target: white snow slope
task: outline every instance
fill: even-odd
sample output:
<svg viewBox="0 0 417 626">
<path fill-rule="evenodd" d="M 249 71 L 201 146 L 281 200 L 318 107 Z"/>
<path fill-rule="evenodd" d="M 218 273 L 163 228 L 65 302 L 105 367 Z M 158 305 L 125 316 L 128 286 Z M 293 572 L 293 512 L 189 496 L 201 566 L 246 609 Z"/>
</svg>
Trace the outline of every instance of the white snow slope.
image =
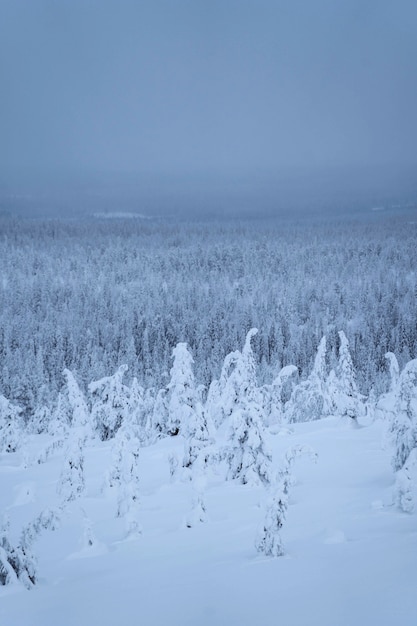
<svg viewBox="0 0 417 626">
<path fill-rule="evenodd" d="M 255 551 L 254 542 L 264 514 L 263 507 L 267 494 L 264 488 L 225 482 L 219 474 L 208 477 L 205 498 L 207 521 L 187 529 L 184 520 L 190 511 L 193 493 L 190 481 L 170 481 L 168 455 L 175 452 L 182 458 L 183 444 L 181 437 L 168 438 L 141 450 L 139 512 L 142 535 L 126 541 L 124 520 L 115 517 L 116 495 L 111 488 L 102 489 L 111 458 L 111 441 L 87 446 L 85 467 L 86 490 L 82 498 L 68 505 L 57 531 L 45 531 L 33 547 L 38 557 L 39 582 L 31 591 L 18 584 L 0 587 L 0 626 L 90 626 L 94 625 L 195 626 L 205 625 L 322 626 L 417 625 L 417 513 L 405 514 L 392 505 L 393 476 L 388 451 L 382 449 L 382 422 L 364 423 L 355 428 L 335 417 L 315 422 L 298 424 L 270 437 L 276 468 L 290 445 L 309 444 L 319 456 L 315 465 L 308 456 L 297 459 L 294 466 L 295 481 L 282 537 L 286 552 L 284 557 L 266 558 Z M 63 459 L 62 449 L 45 463 L 25 466 L 22 453 L 0 455 L 0 511 L 10 515 L 12 537 L 17 541 L 21 527 L 46 507 L 59 504 L 56 488 Z M 44 435 L 29 438 L 27 453 L 33 458 L 48 441 Z M 87 545 L 84 528 L 86 516 L 91 522 L 93 546 Z"/>
</svg>

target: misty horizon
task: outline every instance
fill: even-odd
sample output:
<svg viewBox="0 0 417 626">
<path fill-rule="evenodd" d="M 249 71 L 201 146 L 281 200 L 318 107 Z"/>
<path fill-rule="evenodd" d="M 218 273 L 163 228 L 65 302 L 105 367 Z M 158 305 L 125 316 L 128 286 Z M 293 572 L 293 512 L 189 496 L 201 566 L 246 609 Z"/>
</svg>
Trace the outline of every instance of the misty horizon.
<svg viewBox="0 0 417 626">
<path fill-rule="evenodd" d="M 0 186 L 2 197 L 21 193 L 52 194 L 69 192 L 78 198 L 114 192 L 115 188 L 139 200 L 152 193 L 178 204 L 187 196 L 191 206 L 202 195 L 205 203 L 215 196 L 260 204 L 306 206 L 321 199 L 331 202 L 352 198 L 378 202 L 386 198 L 415 197 L 417 184 L 417 6 L 411 1 L 325 2 L 210 2 L 87 2 L 56 3 L 40 0 L 30 2 L 5 0 L 1 6 L 0 51 L 3 96 L 0 102 Z"/>
</svg>

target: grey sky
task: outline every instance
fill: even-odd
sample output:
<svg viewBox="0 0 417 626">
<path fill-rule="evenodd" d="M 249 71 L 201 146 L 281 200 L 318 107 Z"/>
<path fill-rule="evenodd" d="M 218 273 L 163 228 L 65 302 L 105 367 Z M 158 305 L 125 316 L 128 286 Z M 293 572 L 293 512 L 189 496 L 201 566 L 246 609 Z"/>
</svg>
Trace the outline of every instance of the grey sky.
<svg viewBox="0 0 417 626">
<path fill-rule="evenodd" d="M 1 79 L 0 118 L 0 166 L 3 173 L 75 171 L 136 171 L 187 175 L 204 172 L 230 174 L 271 174 L 289 168 L 374 167 L 417 168 L 417 2 L 413 0 L 268 0 L 151 0 L 131 2 L 124 0 L 0 0 L 0 65 Z"/>
</svg>

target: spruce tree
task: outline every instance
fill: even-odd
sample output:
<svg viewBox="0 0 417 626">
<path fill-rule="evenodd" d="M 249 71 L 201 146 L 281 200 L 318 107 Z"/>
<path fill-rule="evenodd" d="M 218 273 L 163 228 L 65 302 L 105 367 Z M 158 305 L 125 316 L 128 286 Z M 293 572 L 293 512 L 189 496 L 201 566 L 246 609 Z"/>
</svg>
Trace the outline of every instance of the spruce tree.
<svg viewBox="0 0 417 626">
<path fill-rule="evenodd" d="M 22 412 L 19 406 L 12 404 L 8 399 L 1 395 L 0 396 L 0 452 L 4 452 L 8 453 L 15 452 L 22 444 L 24 437 L 24 432 L 22 418 Z"/>
<path fill-rule="evenodd" d="M 124 375 L 128 368 L 127 365 L 123 365 L 118 368 L 115 374 L 90 383 L 88 388 L 92 396 L 92 420 L 101 440 L 107 440 L 113 438 L 122 424 L 125 417 L 129 411 L 129 388 L 123 384 L 122 380 Z"/>
</svg>

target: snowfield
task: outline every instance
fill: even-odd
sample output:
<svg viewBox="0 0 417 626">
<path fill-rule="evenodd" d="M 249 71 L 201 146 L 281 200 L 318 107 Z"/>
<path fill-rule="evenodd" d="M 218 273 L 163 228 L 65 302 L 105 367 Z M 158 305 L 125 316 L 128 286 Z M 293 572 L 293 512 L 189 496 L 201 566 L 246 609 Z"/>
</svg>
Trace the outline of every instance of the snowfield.
<svg viewBox="0 0 417 626">
<path fill-rule="evenodd" d="M 348 418 L 329 417 L 322 420 L 271 428 L 266 434 L 271 447 L 274 468 L 278 468 L 288 447 L 305 443 L 318 454 L 317 464 L 307 455 L 296 458 L 288 514 L 281 532 L 285 553 L 281 558 L 266 557 L 255 550 L 255 540 L 263 519 L 268 490 L 262 486 L 243 485 L 235 481 L 224 481 L 221 468 L 205 476 L 204 498 L 207 520 L 187 527 L 193 499 L 193 484 L 179 475 L 171 479 L 168 459 L 171 454 L 183 455 L 183 436 L 165 438 L 140 450 L 138 519 L 142 532 L 126 540 L 125 519 L 115 517 L 117 496 L 104 480 L 111 463 L 113 441 L 91 441 L 86 445 L 84 470 L 86 487 L 81 497 L 68 504 L 55 531 L 44 530 L 33 549 L 38 558 L 38 582 L 30 591 L 18 583 L 0 587 L 0 625 L 5 626 L 69 626 L 112 625 L 181 626 L 225 625 L 341 626 L 390 625 L 413 626 L 417 623 L 417 534 L 416 513 L 405 514 L 391 503 L 394 479 L 388 451 L 383 449 L 383 420 L 359 419 L 359 425 Z M 21 451 L 0 455 L 0 509 L 10 516 L 11 536 L 16 542 L 21 528 L 47 507 L 58 507 L 57 486 L 64 458 L 64 449 L 58 449 L 41 465 L 35 460 L 51 439 L 48 435 L 30 435 Z"/>
</svg>

